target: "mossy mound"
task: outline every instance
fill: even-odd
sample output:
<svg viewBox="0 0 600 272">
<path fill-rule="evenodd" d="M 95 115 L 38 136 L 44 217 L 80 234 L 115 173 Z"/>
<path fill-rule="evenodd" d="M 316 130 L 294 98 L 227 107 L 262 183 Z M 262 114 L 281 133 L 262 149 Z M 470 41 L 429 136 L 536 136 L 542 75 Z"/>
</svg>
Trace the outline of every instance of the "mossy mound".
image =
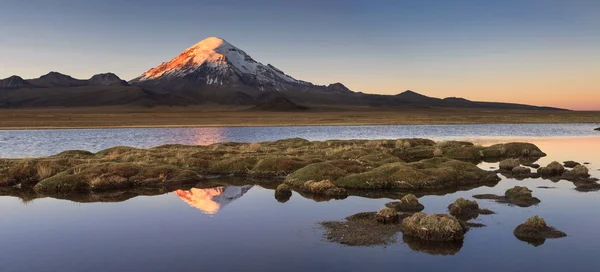
<svg viewBox="0 0 600 272">
<path fill-rule="evenodd" d="M 334 160 L 356 160 L 362 157 L 373 155 L 383 154 L 378 149 L 372 148 L 351 148 L 347 149 L 343 149 L 339 151 L 333 151 L 333 153 L 328 156 L 329 159 Z"/>
<path fill-rule="evenodd" d="M 590 177 L 589 170 L 586 166 L 582 165 L 579 165 L 575 166 L 570 170 L 564 172 L 562 176 L 566 179 L 586 178 Z"/>
<path fill-rule="evenodd" d="M 446 158 L 435 158 L 413 163 L 391 163 L 360 174 L 354 174 L 343 177 L 335 181 L 336 185 L 343 188 L 352 189 L 394 189 L 417 190 L 440 190 L 475 184 L 483 184 L 497 182 L 500 180 L 495 173 L 486 171 L 479 168 L 475 165 L 470 163 Z"/>
<path fill-rule="evenodd" d="M 32 187 L 42 180 L 67 170 L 81 161 L 74 159 L 69 159 L 59 158 L 57 159 L 33 159 L 31 160 L 27 159 L 19 161 L 13 161 L 6 163 L 4 167 L 0 169 L 0 186 L 12 186 L 19 185 L 22 187 Z"/>
<path fill-rule="evenodd" d="M 545 167 L 541 167 L 537 169 L 537 173 L 544 177 L 560 176 L 561 174 L 565 172 L 565 169 L 563 165 L 558 162 L 554 161 L 553 161 Z"/>
<path fill-rule="evenodd" d="M 226 142 L 203 146 L 193 146 L 170 144 L 147 149 L 119 146 L 106 149 L 94 154 L 79 150 L 66 151 L 53 156 L 43 158 L 0 160 L 0 186 L 7 187 L 13 186 L 32 187 L 45 180 L 38 188 L 67 190 L 107 190 L 159 184 L 165 175 L 176 180 L 204 175 L 255 177 L 266 179 L 279 179 L 286 176 L 285 184 L 302 189 L 307 181 L 317 181 L 330 180 L 339 187 L 364 190 L 384 189 L 449 191 L 491 184 L 500 180 L 494 173 L 482 170 L 469 161 L 481 159 L 484 148 L 467 142 L 446 142 L 438 144 L 427 139 L 365 140 L 336 140 L 311 142 L 304 139 L 295 138 L 276 141 L 256 143 L 238 143 Z M 139 170 L 145 181 L 135 180 L 119 169 L 92 175 L 92 168 L 105 167 L 105 165 L 126 165 Z M 155 170 L 163 174 L 160 178 L 151 176 Z M 88 171 L 83 180 L 78 179 L 83 170 Z M 510 155 L 513 151 L 502 153 Z"/>
<path fill-rule="evenodd" d="M 395 209 L 389 208 L 386 207 L 377 212 L 375 216 L 377 221 L 380 223 L 385 224 L 392 223 L 396 223 L 399 221 L 399 217 L 398 213 Z"/>
<path fill-rule="evenodd" d="M 73 158 L 82 159 L 89 158 L 95 155 L 94 154 L 88 151 L 82 150 L 67 150 L 69 151 L 65 151 L 51 157 L 66 158 Z"/>
<path fill-rule="evenodd" d="M 491 194 L 487 194 L 473 195 L 474 198 L 479 199 L 488 199 L 495 200 L 500 203 L 505 203 L 515 205 L 521 207 L 529 207 L 533 205 L 536 205 L 541 202 L 538 198 L 532 196 L 532 191 L 526 187 L 520 186 L 516 186 L 506 191 L 504 196 L 500 196 Z"/>
<path fill-rule="evenodd" d="M 257 157 L 252 157 L 238 157 L 226 158 L 212 163 L 208 169 L 208 172 L 214 174 L 225 174 L 240 175 L 244 175 L 253 169 L 256 165 L 258 161 Z"/>
<path fill-rule="evenodd" d="M 458 198 L 456 201 L 448 206 L 448 209 L 451 215 L 463 221 L 467 221 L 471 219 L 477 218 L 481 214 L 493 214 L 493 212 L 489 210 L 485 209 L 480 209 L 478 203 L 474 201 L 467 200 L 463 198 Z"/>
<path fill-rule="evenodd" d="M 345 189 L 337 187 L 334 183 L 329 180 L 323 180 L 319 181 L 309 180 L 304 183 L 300 186 L 296 186 L 292 185 L 296 190 L 306 193 L 318 196 L 323 196 L 327 199 L 342 199 L 347 197 L 349 193 Z"/>
<path fill-rule="evenodd" d="M 441 214 L 426 214 L 418 212 L 402 221 L 402 230 L 404 234 L 418 238 L 427 241 L 445 242 L 448 241 L 462 241 L 467 230 L 467 228 L 457 219 L 449 215 Z"/>
<path fill-rule="evenodd" d="M 512 169 L 511 172 L 514 175 L 527 175 L 531 174 L 531 169 L 523 166 L 517 166 Z"/>
<path fill-rule="evenodd" d="M 436 157 L 434 153 L 436 149 L 435 146 L 414 146 L 416 147 L 404 148 L 400 148 L 393 150 L 393 155 L 399 157 L 402 161 L 411 162 L 418 161 L 422 159 L 426 159 Z"/>
<path fill-rule="evenodd" d="M 442 149 L 443 156 L 448 158 L 466 161 L 479 161 L 482 159 L 481 148 L 474 146 L 466 146 L 464 145 L 459 147 L 454 147 L 446 149 L 447 150 Z"/>
<path fill-rule="evenodd" d="M 535 173 L 533 173 L 530 168 L 522 166 L 518 166 L 514 168 L 509 172 L 501 172 L 501 174 L 509 178 L 514 178 L 520 180 L 522 180 L 528 178 L 539 178 L 541 174 Z"/>
<path fill-rule="evenodd" d="M 546 154 L 533 144 L 527 143 L 513 142 L 515 143 L 497 144 L 493 145 L 482 149 L 482 156 L 487 159 L 502 158 L 509 158 L 528 157 L 537 158 L 546 156 Z"/>
<path fill-rule="evenodd" d="M 294 172 L 287 176 L 286 181 L 285 179 L 286 184 L 296 187 L 303 186 L 307 181 L 322 180 L 335 180 L 342 177 L 347 175 L 347 172 L 331 163 L 327 162 L 320 163 L 316 163 L 308 165 Z"/>
<path fill-rule="evenodd" d="M 397 211 L 402 212 L 419 212 L 423 210 L 424 209 L 424 205 L 420 204 L 416 196 L 412 194 L 408 194 L 403 197 L 402 197 L 400 201 L 387 203 L 385 205 L 386 207 L 391 208 Z"/>
<path fill-rule="evenodd" d="M 170 166 L 158 166 L 140 165 L 125 163 L 101 163 L 103 164 L 91 165 L 78 169 L 73 169 L 63 172 L 41 181 L 35 185 L 34 189 L 43 192 L 60 192 L 64 193 L 75 192 L 100 191 L 131 188 L 135 186 L 142 187 L 154 187 L 185 183 L 190 182 L 198 182 L 203 177 L 192 171 Z"/>
<path fill-rule="evenodd" d="M 384 154 L 381 153 L 377 154 L 373 154 L 362 156 L 357 159 L 358 162 L 365 164 L 373 165 L 378 166 L 391 163 L 401 162 L 403 161 L 399 158 L 390 154 Z"/>
<path fill-rule="evenodd" d="M 328 241 L 350 246 L 369 246 L 386 245 L 394 243 L 397 241 L 397 235 L 402 229 L 400 223 L 396 222 L 391 222 L 387 224 L 382 224 L 377 221 L 375 212 L 365 212 L 363 213 L 358 213 L 348 217 L 343 221 L 329 221 L 320 223 L 325 230 L 325 236 Z"/>
<path fill-rule="evenodd" d="M 518 226 L 514 231 L 514 235 L 520 240 L 528 242 L 536 246 L 543 244 L 546 239 L 560 238 L 567 236 L 565 233 L 547 225 L 544 219 L 537 216 L 534 216 L 526 220 L 526 222 Z"/>
<path fill-rule="evenodd" d="M 292 194 L 291 188 L 287 185 L 285 184 L 281 184 L 279 185 L 278 185 L 275 191 L 275 198 L 280 202 L 286 202 L 291 198 Z"/>
<path fill-rule="evenodd" d="M 510 171 L 516 167 L 520 166 L 521 164 L 521 162 L 517 159 L 508 159 L 501 161 L 499 164 L 499 168 L 503 170 Z"/>
<path fill-rule="evenodd" d="M 256 174 L 266 174 L 271 176 L 276 175 L 286 175 L 305 166 L 309 164 L 309 162 L 295 157 L 283 156 L 268 156 L 258 161 L 258 162 L 252 169 L 251 173 Z"/>
</svg>

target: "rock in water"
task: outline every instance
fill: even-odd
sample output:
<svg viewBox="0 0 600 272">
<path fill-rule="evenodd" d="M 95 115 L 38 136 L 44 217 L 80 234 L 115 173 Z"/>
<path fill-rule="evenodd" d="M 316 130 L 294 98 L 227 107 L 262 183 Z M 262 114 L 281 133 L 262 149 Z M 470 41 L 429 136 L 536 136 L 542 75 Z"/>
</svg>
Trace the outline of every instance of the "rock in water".
<svg viewBox="0 0 600 272">
<path fill-rule="evenodd" d="M 387 203 L 385 205 L 386 207 L 394 209 L 397 211 L 402 212 L 418 212 L 423 210 L 424 206 L 420 203 L 419 202 L 417 197 L 412 194 L 407 194 L 409 195 L 404 196 L 400 201 Z"/>
<path fill-rule="evenodd" d="M 544 219 L 537 216 L 533 216 L 524 223 L 518 226 L 514 231 L 514 235 L 520 240 L 528 242 L 535 246 L 538 246 L 544 243 L 545 239 L 555 238 L 559 238 L 567 236 L 565 233 L 547 225 Z"/>
<path fill-rule="evenodd" d="M 444 214 L 426 214 L 419 212 L 407 218 L 402 221 L 402 227 L 404 235 L 407 235 L 419 238 L 423 240 L 440 242 L 449 241 L 461 241 L 464 239 L 464 235 L 467 230 L 467 227 L 463 225 L 460 221 L 452 216 Z"/>
<path fill-rule="evenodd" d="M 495 213 L 486 209 L 480 209 L 478 203 L 474 201 L 467 200 L 463 198 L 458 198 L 455 202 L 449 205 L 448 208 L 450 214 L 458 219 L 465 221 L 476 218 L 481 214 L 491 214 Z"/>
<path fill-rule="evenodd" d="M 488 199 L 495 200 L 500 203 L 506 203 L 515 205 L 521 207 L 528 207 L 537 204 L 541 202 L 538 198 L 532 196 L 532 191 L 526 187 L 520 186 L 516 186 L 506 191 L 504 196 L 500 196 L 492 194 L 485 194 L 473 195 L 474 198 L 479 199 Z"/>
<path fill-rule="evenodd" d="M 565 170 L 564 166 L 558 162 L 554 161 L 549 164 L 545 167 L 541 167 L 536 171 L 541 175 L 547 177 L 554 176 L 558 176 L 562 174 Z"/>
<path fill-rule="evenodd" d="M 499 163 L 499 167 L 500 169 L 510 171 L 516 167 L 520 166 L 521 164 L 519 160 L 517 159 L 507 159 L 505 160 L 504 160 Z"/>
<path fill-rule="evenodd" d="M 376 213 L 376 220 L 380 223 L 386 224 L 391 223 L 395 223 L 399 221 L 399 217 L 398 213 L 395 209 L 389 208 L 384 208 L 382 209 Z"/>
</svg>

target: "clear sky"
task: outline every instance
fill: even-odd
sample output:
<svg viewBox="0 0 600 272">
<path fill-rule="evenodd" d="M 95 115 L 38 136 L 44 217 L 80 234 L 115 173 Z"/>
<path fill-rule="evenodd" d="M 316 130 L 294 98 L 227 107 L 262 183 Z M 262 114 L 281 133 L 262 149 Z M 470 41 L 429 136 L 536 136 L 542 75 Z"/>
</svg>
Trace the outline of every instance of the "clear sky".
<svg viewBox="0 0 600 272">
<path fill-rule="evenodd" d="M 428 0 L 363 1 L 353 0 L 277 0 L 221 0 L 217 1 L 187 0 L 109 0 L 95 1 L 73 0 L 0 0 L 0 79 L 16 74 L 26 78 L 34 78 L 53 70 L 79 78 L 88 78 L 99 72 L 113 72 L 128 81 L 164 61 L 168 61 L 186 48 L 209 36 L 218 36 L 237 46 L 260 62 L 272 64 L 296 78 L 319 84 L 342 82 L 352 90 L 370 93 L 395 94 L 408 89 L 436 97 L 459 96 L 474 100 L 501 101 L 564 107 L 574 109 L 600 109 L 600 0 L 474 0 L 470 1 Z"/>
</svg>

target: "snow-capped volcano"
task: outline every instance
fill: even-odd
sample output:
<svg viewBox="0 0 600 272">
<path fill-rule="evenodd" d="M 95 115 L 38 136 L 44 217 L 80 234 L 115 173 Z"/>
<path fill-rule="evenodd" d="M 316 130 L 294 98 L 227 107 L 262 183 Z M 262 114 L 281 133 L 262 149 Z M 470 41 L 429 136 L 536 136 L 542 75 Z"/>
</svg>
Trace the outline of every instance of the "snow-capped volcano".
<svg viewBox="0 0 600 272">
<path fill-rule="evenodd" d="M 224 40 L 216 37 L 209 37 L 183 51 L 180 55 L 169 61 L 149 70 L 130 82 L 134 84 L 147 85 L 168 85 L 168 89 L 197 87 L 199 85 L 208 85 L 220 87 L 242 86 L 256 88 L 260 90 L 287 90 L 291 88 L 303 86 L 312 86 L 312 84 L 292 78 L 270 64 L 266 65 L 256 61 L 243 51 Z"/>
</svg>

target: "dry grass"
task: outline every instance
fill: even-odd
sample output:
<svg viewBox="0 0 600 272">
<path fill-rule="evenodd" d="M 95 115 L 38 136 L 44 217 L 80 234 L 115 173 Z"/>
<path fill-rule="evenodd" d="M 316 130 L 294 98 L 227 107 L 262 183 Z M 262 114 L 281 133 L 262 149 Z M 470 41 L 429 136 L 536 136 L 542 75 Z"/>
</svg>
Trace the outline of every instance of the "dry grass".
<svg viewBox="0 0 600 272">
<path fill-rule="evenodd" d="M 51 165 L 43 163 L 39 163 L 41 164 L 37 164 L 36 167 L 37 174 L 40 180 L 42 180 L 52 176 L 55 174 L 55 170 Z"/>
<path fill-rule="evenodd" d="M 120 107 L 70 108 L 0 109 L 0 128 L 7 129 L 38 128 L 75 128 L 110 127 L 184 127 L 207 126 L 294 126 L 317 125 L 384 125 L 407 124 L 465 124 L 488 123 L 568 123 L 573 122 L 600 123 L 600 112 L 566 111 L 491 110 L 487 109 L 419 109 L 352 107 L 327 108 L 311 107 L 312 110 L 301 112 L 272 112 L 246 111 L 242 108 L 232 110 L 218 107 L 208 110 L 201 106 L 194 107 L 160 107 L 154 108 Z"/>
</svg>

